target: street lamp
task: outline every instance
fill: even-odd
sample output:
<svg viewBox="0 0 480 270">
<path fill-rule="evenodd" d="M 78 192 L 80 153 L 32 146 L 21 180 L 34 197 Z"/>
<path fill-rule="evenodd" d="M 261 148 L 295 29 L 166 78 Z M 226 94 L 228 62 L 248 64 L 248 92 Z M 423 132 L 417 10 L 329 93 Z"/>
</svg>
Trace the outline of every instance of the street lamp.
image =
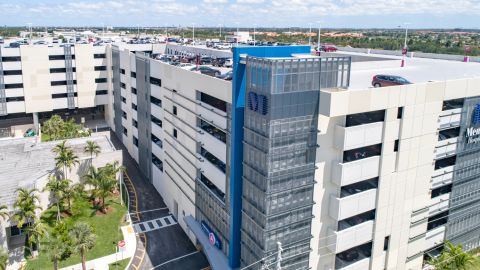
<svg viewBox="0 0 480 270">
<path fill-rule="evenodd" d="M 309 23 L 309 39 L 308 37 L 310 49 L 311 51 L 311 37 L 312 25 L 313 24 Z"/>
<path fill-rule="evenodd" d="M 192 43 L 194 47 L 195 45 L 195 23 L 192 23 L 192 27 L 193 25 L 192 30 L 193 28 L 192 35 Z"/>
<path fill-rule="evenodd" d="M 253 42 L 253 46 L 256 46 L 256 25 L 254 25 L 254 29 Z"/>
<path fill-rule="evenodd" d="M 320 39 L 321 33 L 321 27 L 319 23 L 318 32 L 318 38 L 317 51 L 319 56 L 320 54 L 320 41 L 321 37 Z"/>
</svg>

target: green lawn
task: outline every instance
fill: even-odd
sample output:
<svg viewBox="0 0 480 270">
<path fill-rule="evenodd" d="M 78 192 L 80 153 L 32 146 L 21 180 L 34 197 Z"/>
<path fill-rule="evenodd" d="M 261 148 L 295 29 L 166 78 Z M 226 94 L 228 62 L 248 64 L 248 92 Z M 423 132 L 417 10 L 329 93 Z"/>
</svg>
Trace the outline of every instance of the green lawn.
<svg viewBox="0 0 480 270">
<path fill-rule="evenodd" d="M 113 197 L 107 200 L 107 202 L 113 210 L 106 215 L 96 215 L 96 210 L 92 208 L 92 204 L 87 199 L 83 198 L 75 200 L 72 206 L 73 216 L 63 218 L 70 227 L 77 222 L 87 222 L 92 226 L 97 237 L 95 247 L 87 253 L 87 261 L 114 253 L 115 253 L 117 242 L 123 238 L 120 227 L 126 213 L 126 207 L 120 205 L 118 197 Z M 33 259 L 28 259 L 26 269 L 53 269 L 53 264 L 49 259 L 48 253 L 43 250 L 41 245 L 39 256 Z M 48 230 L 51 231 L 56 222 L 56 207 L 51 207 L 42 214 L 42 220 L 46 225 Z M 81 262 L 80 255 L 74 252 L 69 258 L 59 263 L 60 268 L 79 263 Z"/>
<path fill-rule="evenodd" d="M 130 258 L 125 259 L 120 261 L 118 261 L 109 265 L 109 270 L 125 270 L 127 267 L 130 260 Z"/>
</svg>

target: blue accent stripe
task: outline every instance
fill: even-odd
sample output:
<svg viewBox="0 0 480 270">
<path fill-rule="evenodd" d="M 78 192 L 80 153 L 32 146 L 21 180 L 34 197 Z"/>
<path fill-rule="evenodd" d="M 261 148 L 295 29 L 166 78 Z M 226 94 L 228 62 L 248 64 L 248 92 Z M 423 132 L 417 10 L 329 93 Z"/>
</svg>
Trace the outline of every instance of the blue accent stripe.
<svg viewBox="0 0 480 270">
<path fill-rule="evenodd" d="M 229 254 L 228 263 L 231 268 L 236 268 L 240 266 L 241 217 L 242 201 L 242 177 L 243 169 L 242 165 L 243 159 L 243 135 L 245 100 L 246 66 L 240 63 L 240 55 L 244 54 L 257 57 L 290 57 L 294 54 L 310 54 L 310 46 L 277 46 L 273 47 L 233 47 L 233 68 L 232 91 L 232 117 L 231 132 L 230 187 L 230 217 Z M 266 99 L 263 104 L 266 104 Z"/>
</svg>

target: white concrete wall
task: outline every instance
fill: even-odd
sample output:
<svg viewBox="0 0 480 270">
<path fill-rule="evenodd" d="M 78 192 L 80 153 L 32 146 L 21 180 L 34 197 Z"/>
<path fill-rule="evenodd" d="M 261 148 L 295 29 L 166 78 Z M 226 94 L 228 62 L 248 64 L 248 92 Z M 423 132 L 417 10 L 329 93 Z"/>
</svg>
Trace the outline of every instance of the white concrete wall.
<svg viewBox="0 0 480 270">
<path fill-rule="evenodd" d="M 90 44 L 76 44 L 75 47 L 76 73 L 75 71 L 77 83 L 76 87 L 78 95 L 77 97 L 78 107 L 82 108 L 95 107 L 95 93 L 96 89 L 95 84 L 95 74 L 93 60 L 94 60 L 93 53 L 93 46 Z"/>
</svg>

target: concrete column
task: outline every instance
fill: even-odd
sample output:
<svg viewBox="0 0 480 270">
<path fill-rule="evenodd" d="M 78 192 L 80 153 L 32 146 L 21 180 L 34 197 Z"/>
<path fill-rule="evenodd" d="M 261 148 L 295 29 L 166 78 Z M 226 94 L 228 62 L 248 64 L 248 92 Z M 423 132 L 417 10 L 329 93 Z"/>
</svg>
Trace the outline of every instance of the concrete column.
<svg viewBox="0 0 480 270">
<path fill-rule="evenodd" d="M 33 115 L 33 122 L 36 135 L 37 133 L 38 135 L 39 125 L 38 112 L 34 112 Z"/>
</svg>

